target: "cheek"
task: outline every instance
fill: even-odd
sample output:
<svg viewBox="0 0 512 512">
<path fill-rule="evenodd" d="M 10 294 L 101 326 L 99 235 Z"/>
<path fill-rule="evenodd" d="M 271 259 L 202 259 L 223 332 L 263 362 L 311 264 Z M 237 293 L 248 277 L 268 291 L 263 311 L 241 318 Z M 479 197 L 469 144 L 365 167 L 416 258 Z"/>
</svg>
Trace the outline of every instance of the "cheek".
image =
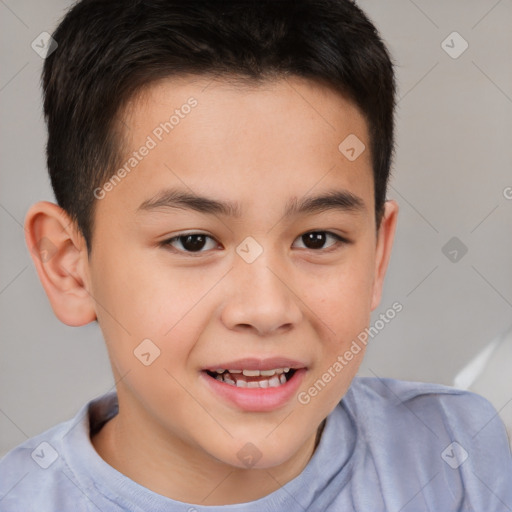
<svg viewBox="0 0 512 512">
<path fill-rule="evenodd" d="M 182 316 L 188 302 L 187 295 L 193 296 L 180 278 L 180 271 L 167 266 L 158 257 L 158 248 L 154 252 L 146 250 L 137 251 L 130 247 L 121 245 L 117 248 L 111 247 L 102 254 L 98 254 L 93 271 L 93 294 L 98 304 L 98 308 L 105 325 L 115 324 L 114 328 L 128 331 L 138 336 L 162 336 L 173 324 L 176 318 Z"/>
<path fill-rule="evenodd" d="M 317 322 L 321 342 L 318 346 L 317 354 L 318 358 L 309 378 L 298 397 L 299 402 L 316 414 L 324 416 L 328 414 L 345 394 L 363 359 L 366 348 L 365 344 L 360 342 L 358 337 L 365 331 L 370 322 L 373 275 L 372 257 L 362 251 L 362 254 L 354 254 L 353 258 L 347 259 L 346 264 L 340 265 L 336 272 L 330 273 L 328 279 L 316 280 L 317 284 L 311 288 L 309 299 L 314 306 L 314 313 L 322 320 Z"/>
<path fill-rule="evenodd" d="M 330 335 L 335 337 L 338 342 L 343 342 L 350 338 L 366 327 L 370 319 L 372 294 L 373 294 L 373 258 L 367 247 L 361 247 L 359 251 L 354 251 L 343 263 L 321 276 L 317 275 L 309 283 L 308 301 L 315 306 L 315 312 L 332 331 Z"/>
<path fill-rule="evenodd" d="M 134 255 L 129 259 L 122 259 L 118 257 L 103 258 L 94 275 L 94 295 L 97 302 L 98 319 L 113 363 L 120 376 L 133 371 L 131 378 L 142 371 L 144 380 L 155 375 L 157 370 L 161 375 L 167 369 L 172 372 L 184 373 L 188 355 L 198 337 L 210 312 L 205 311 L 206 301 L 200 301 L 210 286 L 206 279 L 191 279 L 191 270 L 176 269 L 163 264 L 155 259 Z M 144 372 L 145 362 L 150 363 L 152 373 Z"/>
<path fill-rule="evenodd" d="M 110 262 L 106 257 L 95 272 L 94 279 L 94 297 L 96 301 L 101 325 L 126 333 L 139 333 L 148 326 L 156 327 L 154 321 L 161 303 L 158 295 L 159 291 L 150 273 L 145 270 L 143 265 L 133 264 L 126 260 L 119 259 Z"/>
</svg>

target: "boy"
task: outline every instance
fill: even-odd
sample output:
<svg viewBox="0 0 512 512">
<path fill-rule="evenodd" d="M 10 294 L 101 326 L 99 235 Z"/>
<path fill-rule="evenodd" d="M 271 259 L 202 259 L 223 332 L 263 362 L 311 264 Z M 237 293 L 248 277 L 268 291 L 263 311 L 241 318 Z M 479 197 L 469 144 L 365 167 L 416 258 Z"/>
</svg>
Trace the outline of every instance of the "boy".
<svg viewBox="0 0 512 512">
<path fill-rule="evenodd" d="M 398 205 L 385 197 L 393 147 L 394 76 L 390 57 L 374 26 L 350 0 L 166 1 L 83 0 L 72 8 L 53 35 L 59 47 L 45 60 L 43 76 L 45 114 L 49 131 L 47 162 L 58 205 L 39 201 L 26 216 L 27 246 L 38 254 L 33 261 L 56 316 L 67 325 L 80 326 L 96 320 L 104 334 L 117 389 L 90 402 L 74 418 L 30 439 L 6 455 L 0 464 L 0 510 L 197 511 L 238 510 L 249 511 L 499 511 L 512 509 L 512 462 L 505 431 L 494 409 L 480 396 L 437 385 L 355 377 L 365 351 L 364 332 L 379 301 L 397 222 Z"/>
</svg>

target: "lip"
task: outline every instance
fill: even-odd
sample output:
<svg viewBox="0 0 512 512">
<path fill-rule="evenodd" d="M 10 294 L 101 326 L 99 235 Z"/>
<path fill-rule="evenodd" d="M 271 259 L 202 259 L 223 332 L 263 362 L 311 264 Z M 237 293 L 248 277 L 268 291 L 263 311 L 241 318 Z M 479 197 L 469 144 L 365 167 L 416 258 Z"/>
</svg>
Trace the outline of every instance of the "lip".
<svg viewBox="0 0 512 512">
<path fill-rule="evenodd" d="M 228 364 L 227 369 L 254 369 L 265 370 L 284 367 L 297 368 L 289 380 L 284 384 L 277 387 L 261 388 L 241 388 L 218 380 L 212 377 L 204 370 L 200 372 L 200 377 L 207 387 L 216 397 L 240 410 L 251 412 L 269 412 L 285 406 L 295 395 L 308 370 L 304 365 L 300 366 L 297 362 L 286 359 L 253 360 L 243 360 L 244 365 L 240 367 L 240 360 Z M 247 361 L 253 361 L 252 366 L 246 366 Z M 222 364 L 216 368 L 223 368 Z"/>
<path fill-rule="evenodd" d="M 204 368 L 202 369 L 215 372 L 216 369 L 235 370 L 269 370 L 279 368 L 291 368 L 298 369 L 305 368 L 308 366 L 303 362 L 282 357 L 274 357 L 263 359 L 253 358 L 244 358 L 229 362 L 224 362 L 216 364 Z"/>
</svg>

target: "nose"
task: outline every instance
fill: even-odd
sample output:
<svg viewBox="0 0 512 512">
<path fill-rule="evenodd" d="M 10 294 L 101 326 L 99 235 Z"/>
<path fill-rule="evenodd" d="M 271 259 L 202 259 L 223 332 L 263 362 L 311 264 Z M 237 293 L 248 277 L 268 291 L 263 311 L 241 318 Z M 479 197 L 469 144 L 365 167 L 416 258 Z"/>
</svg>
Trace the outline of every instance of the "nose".
<svg viewBox="0 0 512 512">
<path fill-rule="evenodd" d="M 252 330 L 258 335 L 263 336 L 293 329 L 302 320 L 301 302 L 294 290 L 294 285 L 290 272 L 283 271 L 283 265 L 279 266 L 268 258 L 265 250 L 262 255 L 250 264 L 240 258 L 236 259 L 233 270 L 229 274 L 229 280 L 228 300 L 224 305 L 221 315 L 221 320 L 228 329 L 242 331 Z"/>
</svg>

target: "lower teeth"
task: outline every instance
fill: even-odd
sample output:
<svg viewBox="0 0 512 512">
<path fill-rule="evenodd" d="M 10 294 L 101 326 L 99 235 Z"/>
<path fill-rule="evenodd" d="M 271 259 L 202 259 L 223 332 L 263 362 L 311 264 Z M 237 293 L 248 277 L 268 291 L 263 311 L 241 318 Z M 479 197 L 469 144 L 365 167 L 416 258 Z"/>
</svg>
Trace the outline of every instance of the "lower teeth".
<svg viewBox="0 0 512 512">
<path fill-rule="evenodd" d="M 275 375 L 268 379 L 255 380 L 251 381 L 246 381 L 241 378 L 237 378 L 236 381 L 232 379 L 230 373 L 220 375 L 216 375 L 215 378 L 220 381 L 237 387 L 246 388 L 261 388 L 278 387 L 286 383 L 288 378 L 283 374 L 279 375 Z"/>
</svg>

